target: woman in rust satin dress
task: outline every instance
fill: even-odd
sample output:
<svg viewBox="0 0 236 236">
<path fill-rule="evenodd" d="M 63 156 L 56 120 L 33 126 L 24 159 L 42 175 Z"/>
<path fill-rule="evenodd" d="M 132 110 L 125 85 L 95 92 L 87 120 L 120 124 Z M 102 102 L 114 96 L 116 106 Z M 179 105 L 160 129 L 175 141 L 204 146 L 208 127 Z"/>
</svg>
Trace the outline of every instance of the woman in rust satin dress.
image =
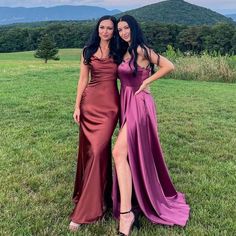
<svg viewBox="0 0 236 236">
<path fill-rule="evenodd" d="M 78 85 L 76 104 L 74 115 L 74 119 L 80 125 L 79 147 L 77 169 L 73 198 L 75 205 L 74 209 L 70 216 L 71 221 L 69 227 L 70 231 L 76 231 L 81 224 L 88 224 L 97 221 L 103 216 L 105 208 L 111 204 L 112 175 L 111 154 L 111 138 L 118 119 L 119 96 L 116 82 L 117 76 L 116 52 L 115 47 L 115 37 L 116 21 L 114 17 L 110 16 L 104 16 L 98 22 L 89 44 L 82 52 L 80 78 Z M 89 81 L 89 76 L 92 79 Z"/>
</svg>

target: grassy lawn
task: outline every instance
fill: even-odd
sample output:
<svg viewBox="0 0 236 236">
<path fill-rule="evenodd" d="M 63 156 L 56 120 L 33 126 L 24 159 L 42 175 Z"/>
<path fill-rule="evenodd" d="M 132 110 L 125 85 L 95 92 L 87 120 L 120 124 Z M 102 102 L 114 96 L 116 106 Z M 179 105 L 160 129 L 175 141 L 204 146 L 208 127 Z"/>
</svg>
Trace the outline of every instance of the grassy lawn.
<svg viewBox="0 0 236 236">
<path fill-rule="evenodd" d="M 46 64 L 39 60 L 33 58 L 32 52 L 5 54 L 0 54 L 0 105 L 1 113 L 0 126 L 1 130 L 0 145 L 0 235 L 73 235 L 68 232 L 68 218 L 73 206 L 71 201 L 76 163 L 76 156 L 78 137 L 78 129 L 72 118 L 77 83 L 79 72 L 79 50 L 60 50 L 61 61 L 50 61 Z M 236 213 L 235 208 L 236 196 L 235 192 L 236 176 L 236 84 L 174 80 L 166 80 L 162 79 L 152 84 L 152 92 L 157 104 L 159 132 L 166 160 L 173 180 L 178 190 L 186 193 L 187 200 L 191 207 L 191 217 L 189 223 L 184 229 L 177 227 L 166 227 L 149 223 L 146 219 L 142 218 L 142 227 L 139 232 L 134 231 L 132 235 L 152 236 L 199 235 L 236 235 Z M 87 236 L 102 235 L 115 235 L 116 223 L 110 214 L 104 221 L 84 227 L 75 235 Z M 116 129 L 114 140 L 117 133 Z"/>
</svg>

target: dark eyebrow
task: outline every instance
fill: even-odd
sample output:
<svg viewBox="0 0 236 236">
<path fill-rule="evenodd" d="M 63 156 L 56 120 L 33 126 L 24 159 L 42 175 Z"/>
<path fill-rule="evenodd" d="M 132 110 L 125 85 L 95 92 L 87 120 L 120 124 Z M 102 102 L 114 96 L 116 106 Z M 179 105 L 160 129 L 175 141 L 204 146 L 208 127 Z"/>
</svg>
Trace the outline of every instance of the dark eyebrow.
<svg viewBox="0 0 236 236">
<path fill-rule="evenodd" d="M 104 27 L 113 28 L 115 26 L 109 26 L 99 25 L 99 27 Z"/>
</svg>

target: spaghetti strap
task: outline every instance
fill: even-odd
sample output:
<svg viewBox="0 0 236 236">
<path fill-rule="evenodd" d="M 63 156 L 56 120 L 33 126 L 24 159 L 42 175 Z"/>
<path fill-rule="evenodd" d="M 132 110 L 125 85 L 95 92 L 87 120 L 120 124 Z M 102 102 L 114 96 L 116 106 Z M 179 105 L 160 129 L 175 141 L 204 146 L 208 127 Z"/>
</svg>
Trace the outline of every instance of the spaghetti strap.
<svg viewBox="0 0 236 236">
<path fill-rule="evenodd" d="M 177 192 L 169 174 L 167 166 L 165 162 L 158 136 L 155 102 L 151 95 L 143 91 L 135 95 L 135 93 L 145 79 L 149 77 L 150 71 L 145 69 L 139 69 L 136 78 L 132 74 L 132 70 L 129 66 L 128 62 L 123 62 L 118 66 L 118 71 L 121 82 L 120 99 L 121 108 L 120 110 L 121 124 L 126 124 L 127 130 L 128 160 L 132 177 L 133 189 L 132 206 L 137 206 L 137 210 L 139 210 L 152 222 L 156 224 L 173 225 L 185 226 L 189 217 L 190 208 L 185 199 L 185 195 L 181 192 Z M 119 218 L 120 197 L 116 172 L 114 172 L 113 179 L 113 212 L 115 217 Z"/>
</svg>

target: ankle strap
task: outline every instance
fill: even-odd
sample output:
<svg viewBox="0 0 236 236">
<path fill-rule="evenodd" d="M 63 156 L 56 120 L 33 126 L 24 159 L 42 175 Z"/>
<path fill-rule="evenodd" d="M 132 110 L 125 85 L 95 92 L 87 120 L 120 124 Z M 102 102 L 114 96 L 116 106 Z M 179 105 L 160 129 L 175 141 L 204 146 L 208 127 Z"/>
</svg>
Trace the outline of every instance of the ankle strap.
<svg viewBox="0 0 236 236">
<path fill-rule="evenodd" d="M 127 214 L 131 212 L 132 210 L 133 209 L 130 210 L 126 212 L 120 212 L 120 214 Z"/>
</svg>

